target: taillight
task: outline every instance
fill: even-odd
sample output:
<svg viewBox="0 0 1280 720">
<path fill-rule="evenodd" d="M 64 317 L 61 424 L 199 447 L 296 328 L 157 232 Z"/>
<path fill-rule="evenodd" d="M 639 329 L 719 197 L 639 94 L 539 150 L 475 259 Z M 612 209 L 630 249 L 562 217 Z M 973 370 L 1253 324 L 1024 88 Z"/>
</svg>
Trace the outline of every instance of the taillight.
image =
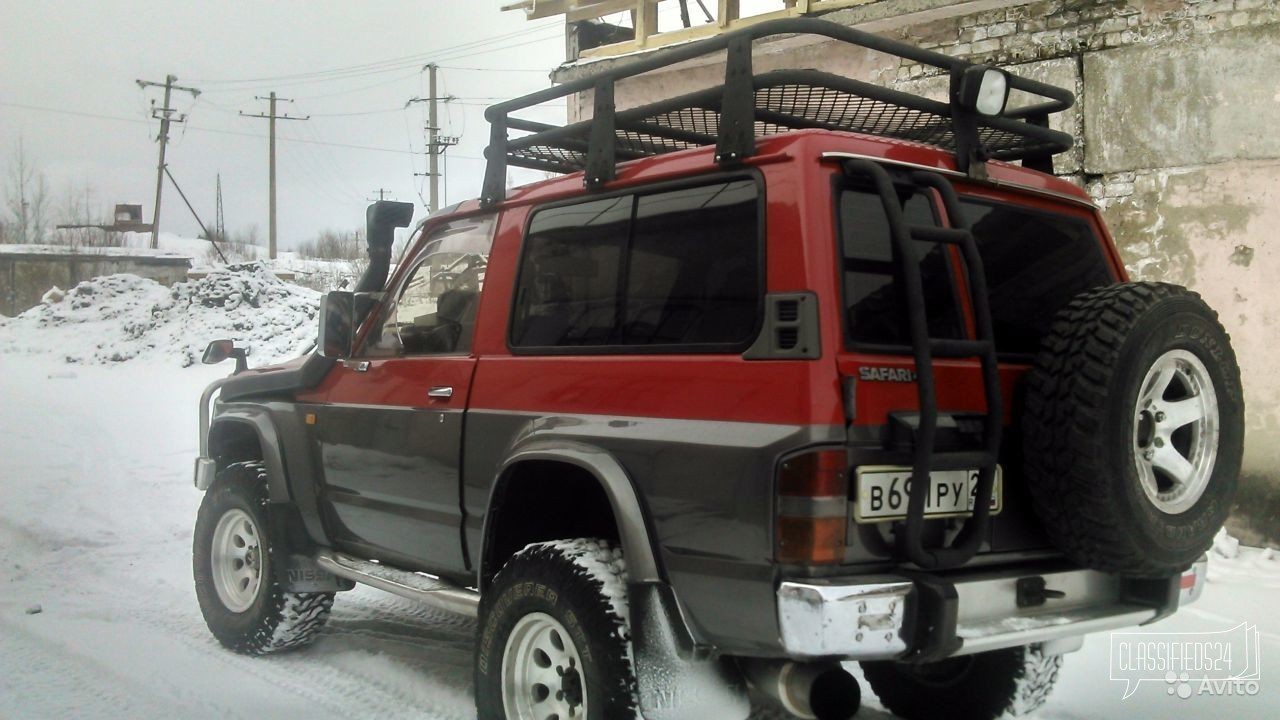
<svg viewBox="0 0 1280 720">
<path fill-rule="evenodd" d="M 785 459 L 778 470 L 778 511 L 776 529 L 776 558 L 778 562 L 790 564 L 838 564 L 844 559 L 847 524 L 848 471 L 846 452 L 841 449 L 810 451 Z"/>
</svg>

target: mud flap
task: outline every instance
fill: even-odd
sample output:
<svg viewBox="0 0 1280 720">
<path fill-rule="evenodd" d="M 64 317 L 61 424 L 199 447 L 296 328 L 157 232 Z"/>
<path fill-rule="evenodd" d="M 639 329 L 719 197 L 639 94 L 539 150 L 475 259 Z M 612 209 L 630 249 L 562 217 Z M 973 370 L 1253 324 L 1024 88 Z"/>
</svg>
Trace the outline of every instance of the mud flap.
<svg viewBox="0 0 1280 720">
<path fill-rule="evenodd" d="M 745 720 L 751 712 L 745 683 L 739 671 L 726 660 L 697 652 L 680 615 L 672 589 L 664 583 L 632 583 L 628 588 L 637 690 L 641 712 L 646 720 L 700 720 L 711 717 L 727 720 Z"/>
<path fill-rule="evenodd" d="M 333 592 L 353 589 L 356 583 L 337 576 L 320 567 L 313 558 L 298 554 L 290 554 L 276 559 L 276 574 L 283 590 L 290 592 Z"/>
</svg>

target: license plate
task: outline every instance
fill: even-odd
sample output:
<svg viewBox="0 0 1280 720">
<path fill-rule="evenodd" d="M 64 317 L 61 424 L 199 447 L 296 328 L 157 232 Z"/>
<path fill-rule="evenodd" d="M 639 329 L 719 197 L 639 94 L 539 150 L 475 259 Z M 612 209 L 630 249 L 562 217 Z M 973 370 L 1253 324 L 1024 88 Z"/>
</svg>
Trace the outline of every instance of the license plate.
<svg viewBox="0 0 1280 720">
<path fill-rule="evenodd" d="M 854 504 L 854 520 L 859 523 L 881 522 L 905 519 L 908 503 L 912 472 L 909 467 L 893 466 L 858 467 L 856 474 L 856 500 Z M 931 474 L 931 487 L 925 502 L 925 518 L 962 517 L 972 515 L 979 474 L 978 470 L 953 470 L 949 471 L 936 471 Z M 991 504 L 991 515 L 999 514 L 1002 506 L 1002 469 L 997 465 Z"/>
</svg>

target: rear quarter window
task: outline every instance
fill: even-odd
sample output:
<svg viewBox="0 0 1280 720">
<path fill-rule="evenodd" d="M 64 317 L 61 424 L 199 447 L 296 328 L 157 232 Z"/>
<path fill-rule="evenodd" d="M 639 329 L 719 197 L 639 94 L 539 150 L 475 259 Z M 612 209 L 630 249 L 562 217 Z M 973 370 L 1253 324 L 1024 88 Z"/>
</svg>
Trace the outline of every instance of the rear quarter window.
<svg viewBox="0 0 1280 720">
<path fill-rule="evenodd" d="M 963 198 L 961 204 L 974 235 L 985 270 L 997 349 L 1004 353 L 1032 354 L 1038 351 L 1040 339 L 1047 333 L 1056 313 L 1080 292 L 1116 282 L 1091 223 L 1079 218 L 1004 204 Z"/>
<path fill-rule="evenodd" d="M 911 338 L 906 299 L 895 246 L 890 237 L 889 222 L 879 195 L 859 189 L 846 188 L 839 191 L 838 204 L 847 339 L 856 346 L 891 346 L 904 353 L 910 347 Z M 920 271 L 929 336 L 937 338 L 961 338 L 962 323 L 953 280 L 953 270 L 945 247 L 935 243 L 913 242 L 908 246 Z M 932 204 L 926 195 L 917 193 L 901 200 L 904 219 L 911 225 L 936 226 L 937 222 Z"/>
<path fill-rule="evenodd" d="M 510 347 L 528 352 L 557 352 L 732 351 L 744 349 L 756 335 L 762 290 L 762 233 L 760 195 L 755 179 L 739 179 L 662 191 L 650 191 L 543 209 L 533 214 L 525 240 L 509 337 Z"/>
</svg>

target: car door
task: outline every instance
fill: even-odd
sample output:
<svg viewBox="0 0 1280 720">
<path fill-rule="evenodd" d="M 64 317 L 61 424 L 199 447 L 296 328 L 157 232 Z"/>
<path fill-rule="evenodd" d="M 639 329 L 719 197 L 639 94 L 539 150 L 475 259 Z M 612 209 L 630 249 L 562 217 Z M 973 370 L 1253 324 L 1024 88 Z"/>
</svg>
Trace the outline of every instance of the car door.
<svg viewBox="0 0 1280 720">
<path fill-rule="evenodd" d="M 410 258 L 406 272 L 397 272 L 381 305 L 370 318 L 370 328 L 351 358 L 336 366 L 326 384 L 313 431 L 323 473 L 320 503 L 335 543 L 348 551 L 413 568 L 447 573 L 467 570 L 461 542 L 460 462 L 465 412 L 475 363 L 470 348 L 493 230 L 493 217 L 454 221 L 436 229 Z"/>
</svg>

